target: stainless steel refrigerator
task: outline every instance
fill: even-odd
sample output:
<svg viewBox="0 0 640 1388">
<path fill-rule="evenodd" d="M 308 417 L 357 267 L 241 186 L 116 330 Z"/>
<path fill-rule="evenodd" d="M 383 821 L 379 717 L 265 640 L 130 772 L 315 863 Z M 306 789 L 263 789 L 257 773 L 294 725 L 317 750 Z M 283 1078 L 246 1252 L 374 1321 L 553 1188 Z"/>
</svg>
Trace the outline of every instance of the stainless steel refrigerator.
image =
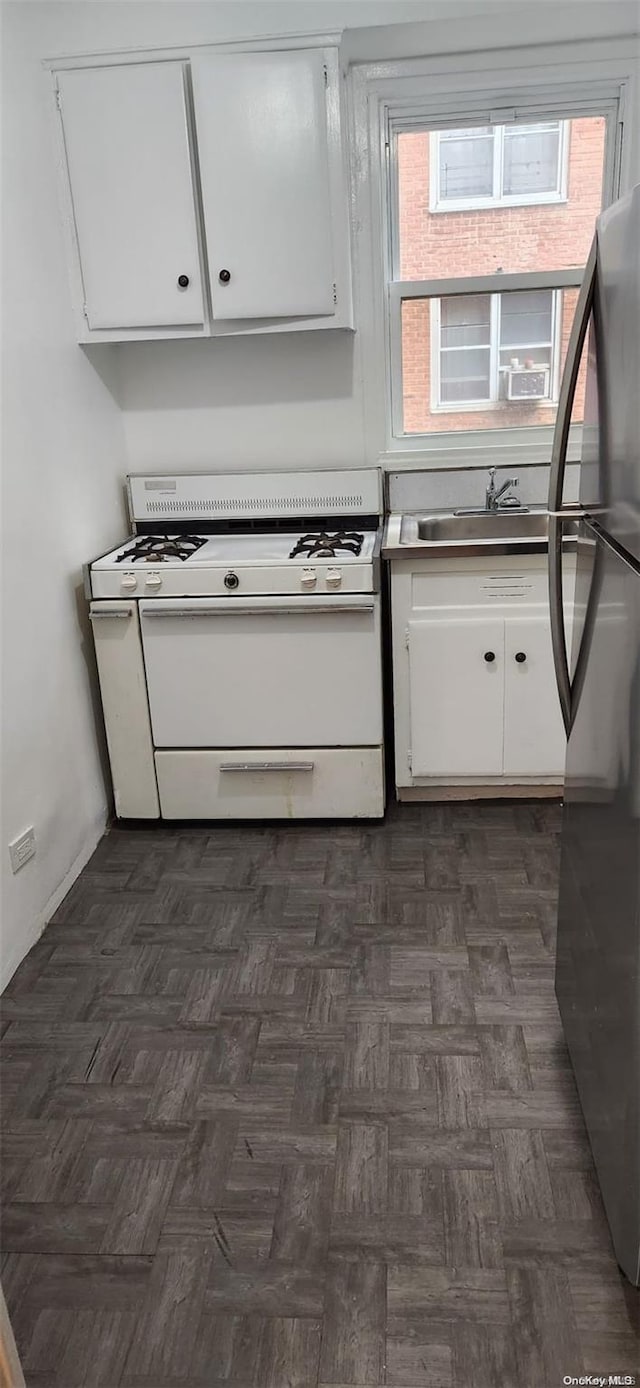
<svg viewBox="0 0 640 1388">
<path fill-rule="evenodd" d="M 618 1262 L 631 1283 L 640 1284 L 640 185 L 600 216 L 577 307 L 561 389 L 550 477 L 550 589 L 552 633 L 557 680 L 568 739 L 562 835 L 556 971 L 557 998 Z M 586 351 L 586 390 L 579 508 L 562 508 L 563 483 L 570 417 Z M 571 652 L 567 652 L 562 603 L 563 528 L 568 511 L 579 515 L 576 594 Z"/>
</svg>

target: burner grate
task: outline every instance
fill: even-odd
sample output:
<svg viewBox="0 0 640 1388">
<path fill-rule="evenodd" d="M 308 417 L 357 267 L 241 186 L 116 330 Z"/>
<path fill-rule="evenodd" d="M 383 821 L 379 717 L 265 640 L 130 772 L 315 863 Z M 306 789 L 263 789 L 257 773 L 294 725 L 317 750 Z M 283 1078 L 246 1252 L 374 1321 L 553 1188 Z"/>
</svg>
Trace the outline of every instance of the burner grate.
<svg viewBox="0 0 640 1388">
<path fill-rule="evenodd" d="M 155 564 L 177 559 L 184 561 L 191 557 L 203 545 L 207 542 L 207 537 L 192 535 L 161 536 L 146 535 L 139 537 L 116 558 L 116 563 L 146 562 Z"/>
<path fill-rule="evenodd" d="M 293 559 L 301 555 L 310 558 L 335 558 L 342 552 L 348 552 L 356 556 L 360 554 L 364 538 L 363 534 L 353 531 L 340 531 L 331 535 L 326 532 L 310 533 L 301 537 L 288 556 Z"/>
</svg>

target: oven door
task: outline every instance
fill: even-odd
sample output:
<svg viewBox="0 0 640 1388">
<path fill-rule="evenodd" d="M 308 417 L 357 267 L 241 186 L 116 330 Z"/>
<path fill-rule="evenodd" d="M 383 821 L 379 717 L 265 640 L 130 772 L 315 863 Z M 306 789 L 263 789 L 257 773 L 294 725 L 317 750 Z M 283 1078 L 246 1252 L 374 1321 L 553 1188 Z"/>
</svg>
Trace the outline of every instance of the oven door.
<svg viewBox="0 0 640 1388">
<path fill-rule="evenodd" d="M 333 594 L 289 597 L 174 599 L 142 600 L 139 605 L 154 746 L 158 748 L 177 748 L 370 746 L 382 743 L 380 600 L 376 595 Z"/>
</svg>

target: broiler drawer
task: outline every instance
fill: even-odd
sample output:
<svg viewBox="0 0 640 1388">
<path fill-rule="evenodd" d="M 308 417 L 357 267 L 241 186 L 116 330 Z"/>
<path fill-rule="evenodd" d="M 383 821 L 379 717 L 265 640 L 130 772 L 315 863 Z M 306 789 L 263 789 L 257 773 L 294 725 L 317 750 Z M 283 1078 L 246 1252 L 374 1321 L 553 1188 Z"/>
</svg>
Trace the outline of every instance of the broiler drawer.
<svg viewBox="0 0 640 1388">
<path fill-rule="evenodd" d="M 156 752 L 155 759 L 162 818 L 170 819 L 232 819 L 380 817 L 384 814 L 384 776 L 382 748 L 378 746 L 343 749 L 314 748 L 255 750 L 165 750 Z"/>
</svg>

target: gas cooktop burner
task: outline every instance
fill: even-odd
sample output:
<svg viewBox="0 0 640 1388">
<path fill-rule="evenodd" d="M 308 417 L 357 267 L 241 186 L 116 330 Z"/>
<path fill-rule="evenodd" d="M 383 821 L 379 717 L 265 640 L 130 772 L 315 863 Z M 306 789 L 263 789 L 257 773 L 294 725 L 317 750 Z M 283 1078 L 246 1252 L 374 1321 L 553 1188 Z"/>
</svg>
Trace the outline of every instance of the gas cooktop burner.
<svg viewBox="0 0 640 1388">
<path fill-rule="evenodd" d="M 341 531 L 331 535 L 325 532 L 307 534 L 300 539 L 290 553 L 290 558 L 295 558 L 302 554 L 307 557 L 328 558 L 334 558 L 338 552 L 348 551 L 357 557 L 360 553 L 364 538 L 360 533 L 348 531 Z"/>
<path fill-rule="evenodd" d="M 116 563 L 135 562 L 161 563 L 176 559 L 184 561 L 193 555 L 206 541 L 206 537 L 193 536 L 140 536 L 116 558 Z"/>
</svg>

